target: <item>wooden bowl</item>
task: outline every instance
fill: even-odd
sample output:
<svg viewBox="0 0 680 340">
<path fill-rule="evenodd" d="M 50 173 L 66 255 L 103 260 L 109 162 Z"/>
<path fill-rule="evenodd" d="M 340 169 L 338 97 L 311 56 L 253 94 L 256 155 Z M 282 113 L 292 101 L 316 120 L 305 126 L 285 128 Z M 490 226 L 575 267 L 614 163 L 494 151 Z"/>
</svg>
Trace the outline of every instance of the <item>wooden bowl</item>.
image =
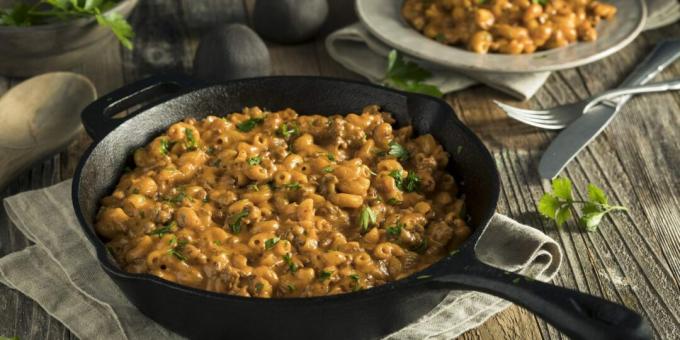
<svg viewBox="0 0 680 340">
<path fill-rule="evenodd" d="M 96 58 L 97 53 L 103 44 L 116 42 L 113 33 L 107 28 L 99 26 L 93 18 L 82 18 L 64 22 L 26 27 L 0 27 L 0 75 L 15 77 L 26 77 L 51 71 L 70 70 L 88 57 Z M 107 12 L 116 12 L 128 18 L 139 0 L 124 0 Z M 0 6 L 8 6 L 7 1 L 0 0 Z M 8 3 L 11 7 L 12 0 Z"/>
</svg>

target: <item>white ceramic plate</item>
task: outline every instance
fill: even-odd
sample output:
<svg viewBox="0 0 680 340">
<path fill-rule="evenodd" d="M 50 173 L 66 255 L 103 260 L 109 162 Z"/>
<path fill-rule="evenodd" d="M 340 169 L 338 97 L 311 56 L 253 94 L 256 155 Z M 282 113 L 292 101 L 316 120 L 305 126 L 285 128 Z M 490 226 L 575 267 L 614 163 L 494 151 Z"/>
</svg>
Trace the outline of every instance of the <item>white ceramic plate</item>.
<svg viewBox="0 0 680 340">
<path fill-rule="evenodd" d="M 641 31 L 646 20 L 647 12 L 644 0 L 608 0 L 618 8 L 615 18 L 609 21 L 604 20 L 597 26 L 598 38 L 595 42 L 582 42 L 571 44 L 566 47 L 522 55 L 486 54 L 478 54 L 459 47 L 452 47 L 427 38 L 407 24 L 400 14 L 401 0 L 356 0 L 356 7 L 358 16 L 372 34 L 388 45 L 407 54 L 444 66 L 460 69 L 478 71 L 510 73 L 522 73 L 557 70 L 571 68 L 593 62 L 613 54 L 631 42 Z"/>
</svg>

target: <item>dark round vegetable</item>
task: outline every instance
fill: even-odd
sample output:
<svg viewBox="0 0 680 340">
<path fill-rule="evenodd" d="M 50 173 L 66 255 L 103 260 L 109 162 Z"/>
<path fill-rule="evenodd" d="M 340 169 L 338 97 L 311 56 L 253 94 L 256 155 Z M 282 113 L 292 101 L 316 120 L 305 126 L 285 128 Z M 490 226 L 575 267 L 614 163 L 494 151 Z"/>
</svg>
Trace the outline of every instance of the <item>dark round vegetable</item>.
<svg viewBox="0 0 680 340">
<path fill-rule="evenodd" d="M 329 10 L 327 0 L 257 0 L 253 12 L 253 17 L 254 29 L 264 38 L 275 42 L 289 44 L 302 42 L 312 37 L 317 33 L 327 17 Z"/>
<path fill-rule="evenodd" d="M 209 81 L 221 81 L 271 75 L 271 64 L 269 52 L 265 44 L 253 30 L 243 24 L 232 24 L 217 28 L 201 39 L 194 60 L 194 74 L 197 78 Z"/>
</svg>

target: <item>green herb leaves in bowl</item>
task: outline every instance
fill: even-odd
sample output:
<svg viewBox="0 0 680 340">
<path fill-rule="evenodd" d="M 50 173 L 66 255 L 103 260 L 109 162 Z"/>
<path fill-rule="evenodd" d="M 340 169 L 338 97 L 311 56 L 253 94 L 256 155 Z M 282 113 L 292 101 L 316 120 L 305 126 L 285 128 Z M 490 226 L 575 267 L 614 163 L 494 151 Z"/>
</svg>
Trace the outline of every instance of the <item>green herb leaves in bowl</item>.
<svg viewBox="0 0 680 340">
<path fill-rule="evenodd" d="M 106 12 L 118 4 L 119 1 L 111 0 L 41 0 L 33 4 L 29 4 L 25 2 L 17 2 L 10 8 L 4 9 L 0 9 L 0 26 L 10 26 L 23 27 L 50 24 L 82 18 L 94 18 L 98 24 L 111 30 L 121 43 L 124 46 L 129 49 L 133 49 L 132 39 L 134 36 L 134 32 L 131 26 L 121 14 L 114 12 Z"/>
</svg>

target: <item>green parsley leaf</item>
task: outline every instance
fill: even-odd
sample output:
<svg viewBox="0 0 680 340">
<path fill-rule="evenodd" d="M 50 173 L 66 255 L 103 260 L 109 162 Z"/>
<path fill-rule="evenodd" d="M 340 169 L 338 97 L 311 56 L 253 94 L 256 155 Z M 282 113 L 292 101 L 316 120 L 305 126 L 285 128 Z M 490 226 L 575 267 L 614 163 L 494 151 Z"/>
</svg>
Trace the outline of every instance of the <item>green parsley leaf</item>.
<svg viewBox="0 0 680 340">
<path fill-rule="evenodd" d="M 172 244 L 176 245 L 168 250 L 168 254 L 174 256 L 181 261 L 185 261 L 188 259 L 187 258 L 182 252 L 184 248 L 188 243 L 188 241 L 184 239 L 180 240 L 173 238 L 171 241 L 171 246 Z"/>
<path fill-rule="evenodd" d="M 261 292 L 264 287 L 264 286 L 262 282 L 258 282 L 255 284 L 255 288 L 256 292 Z"/>
<path fill-rule="evenodd" d="M 168 155 L 170 150 L 170 142 L 166 139 L 161 139 L 160 142 L 160 153 L 163 155 Z"/>
<path fill-rule="evenodd" d="M 113 12 L 104 14 L 99 13 L 99 9 L 94 11 L 98 14 L 95 15 L 98 24 L 104 27 L 108 27 L 118 39 L 123 46 L 129 50 L 133 50 L 133 45 L 132 40 L 135 35 L 133 28 L 121 14 Z"/>
<path fill-rule="evenodd" d="M 334 161 L 336 160 L 335 156 L 331 153 L 327 153 L 327 159 L 330 161 Z"/>
<path fill-rule="evenodd" d="M 386 229 L 387 234 L 391 236 L 392 237 L 398 237 L 401 233 L 402 229 L 404 226 L 404 224 L 398 221 L 395 226 L 388 226 Z"/>
<path fill-rule="evenodd" d="M 446 40 L 446 36 L 444 34 L 440 33 L 438 33 L 435 37 L 434 39 L 439 42 L 440 42 L 444 43 Z"/>
<path fill-rule="evenodd" d="M 302 187 L 301 186 L 299 182 L 292 182 L 285 184 L 285 187 L 290 190 L 298 190 Z"/>
<path fill-rule="evenodd" d="M 265 120 L 262 118 L 251 118 L 247 120 L 237 124 L 238 131 L 239 130 L 243 132 L 248 132 L 254 129 L 256 125 L 260 124 Z"/>
<path fill-rule="evenodd" d="M 7 9 L 0 9 L 0 26 L 24 26 L 41 25 L 72 20 L 80 18 L 94 18 L 100 26 L 105 27 L 111 30 L 125 48 L 133 49 L 132 40 L 134 33 L 132 28 L 122 15 L 115 13 L 102 14 L 115 6 L 118 1 L 110 0 L 42 0 L 30 5 L 22 2 L 19 2 L 12 7 Z"/>
<path fill-rule="evenodd" d="M 415 63 L 405 60 L 396 50 L 392 50 L 388 55 L 388 64 L 386 74 L 383 83 L 386 86 L 409 92 L 419 93 L 437 97 L 442 97 L 443 93 L 434 85 L 423 83 L 426 79 L 430 78 L 432 74 Z"/>
<path fill-rule="evenodd" d="M 170 202 L 176 205 L 181 204 L 185 198 L 186 197 L 186 193 L 184 192 L 180 192 L 180 193 L 173 197 L 169 199 Z"/>
<path fill-rule="evenodd" d="M 283 259 L 286 264 L 288 265 L 289 269 L 289 271 L 293 273 L 297 271 L 298 269 L 297 265 L 296 265 L 292 259 L 292 255 L 290 253 L 286 253 L 288 254 L 283 255 Z"/>
<path fill-rule="evenodd" d="M 627 210 L 625 207 L 609 205 L 607 196 L 602 190 L 593 184 L 589 184 L 587 188 L 588 194 L 588 201 L 573 200 L 571 181 L 565 178 L 557 178 L 552 181 L 552 192 L 545 193 L 538 203 L 538 210 L 540 214 L 554 221 L 559 228 L 571 218 L 575 209 L 575 205 L 580 204 L 582 205 L 580 221 L 583 229 L 589 232 L 596 231 L 598 226 L 606 214 L 615 211 Z"/>
<path fill-rule="evenodd" d="M 319 279 L 320 281 L 324 281 L 332 277 L 333 271 L 332 271 L 322 270 L 319 275 Z"/>
<path fill-rule="evenodd" d="M 259 191 L 259 187 L 257 183 L 253 183 L 248 186 L 249 189 L 253 191 Z"/>
<path fill-rule="evenodd" d="M 0 336 L 0 340 L 19 340 L 21 339 L 17 336 L 11 337 Z"/>
<path fill-rule="evenodd" d="M 261 162 L 261 157 L 259 156 L 256 156 L 249 158 L 247 161 L 250 166 L 252 166 L 259 165 Z"/>
<path fill-rule="evenodd" d="M 193 133 L 193 129 L 185 128 L 185 147 L 189 150 L 196 150 L 198 146 L 197 140 L 196 139 Z"/>
<path fill-rule="evenodd" d="M 330 173 L 334 171 L 334 170 L 331 166 L 328 166 L 323 168 L 322 167 L 322 171 L 325 173 Z"/>
<path fill-rule="evenodd" d="M 355 273 L 356 274 L 350 274 L 349 276 L 353 281 L 357 281 L 361 278 L 360 277 L 359 275 Z"/>
<path fill-rule="evenodd" d="M 377 220 L 376 212 L 375 214 L 370 207 L 364 205 L 361 210 L 358 218 L 358 222 L 360 227 L 362 231 L 367 231 L 370 225 L 376 224 Z"/>
<path fill-rule="evenodd" d="M 273 237 L 275 238 L 267 239 L 265 242 L 265 249 L 270 249 L 274 247 L 280 240 L 280 238 L 278 237 Z"/>
<path fill-rule="evenodd" d="M 278 131 L 280 135 L 286 139 L 288 139 L 299 134 L 300 133 L 299 128 L 295 125 L 291 123 L 290 126 L 288 123 L 284 123 L 279 127 Z"/>
<path fill-rule="evenodd" d="M 565 200 L 572 200 L 572 184 L 570 180 L 566 178 L 560 178 L 556 178 L 552 180 L 553 194 L 558 198 Z"/>
<path fill-rule="evenodd" d="M 402 189 L 403 185 L 403 179 L 401 171 L 394 169 L 396 170 L 392 170 L 389 174 L 390 177 L 394 178 L 395 182 L 395 184 L 400 190 L 404 190 Z"/>
<path fill-rule="evenodd" d="M 166 225 L 159 227 L 148 233 L 146 234 L 148 235 L 157 236 L 160 238 L 164 235 L 168 233 L 170 233 L 176 230 L 177 229 L 177 225 L 175 221 L 172 221 L 172 222 Z"/>
<path fill-rule="evenodd" d="M 431 72 L 420 67 L 420 66 L 413 62 L 405 60 L 401 54 L 399 54 L 397 50 L 391 50 L 388 55 L 388 64 L 386 78 L 397 79 L 407 79 L 413 81 L 423 81 L 432 76 Z"/>
<path fill-rule="evenodd" d="M 560 209 L 561 203 L 558 198 L 553 195 L 547 192 L 540 200 L 538 206 L 538 210 L 540 214 L 548 218 L 553 219 L 555 218 L 559 209 Z"/>
<path fill-rule="evenodd" d="M 287 289 L 288 287 L 289 292 L 291 292 L 295 291 L 296 288 L 295 285 L 291 284 L 287 284 Z"/>
<path fill-rule="evenodd" d="M 539 5 L 543 6 L 547 5 L 548 1 L 549 0 L 532 0 L 532 3 L 537 4 L 541 4 Z"/>
<path fill-rule="evenodd" d="M 394 141 L 392 141 L 387 145 L 389 145 L 389 149 L 388 154 L 395 157 L 401 161 L 407 161 L 409 158 L 409 152 L 401 145 Z"/>
<path fill-rule="evenodd" d="M 406 178 L 403 182 L 403 188 L 402 190 L 406 192 L 414 192 L 420 189 L 420 184 L 421 178 L 416 175 L 415 171 L 410 171 L 407 176 Z"/>
<path fill-rule="evenodd" d="M 402 202 L 397 199 L 393 197 L 387 200 L 387 202 L 389 205 L 393 205 L 396 206 L 401 204 Z"/>
<path fill-rule="evenodd" d="M 592 184 L 588 184 L 587 188 L 589 200 L 592 202 L 597 203 L 604 205 L 608 205 L 608 199 L 606 195 L 603 191 L 603 190 Z"/>
<path fill-rule="evenodd" d="M 243 218 L 247 217 L 249 213 L 249 209 L 245 209 L 241 211 L 242 212 L 236 214 L 231 217 L 231 221 L 229 224 L 229 226 L 232 232 L 238 234 L 241 230 L 241 223 Z"/>
</svg>

